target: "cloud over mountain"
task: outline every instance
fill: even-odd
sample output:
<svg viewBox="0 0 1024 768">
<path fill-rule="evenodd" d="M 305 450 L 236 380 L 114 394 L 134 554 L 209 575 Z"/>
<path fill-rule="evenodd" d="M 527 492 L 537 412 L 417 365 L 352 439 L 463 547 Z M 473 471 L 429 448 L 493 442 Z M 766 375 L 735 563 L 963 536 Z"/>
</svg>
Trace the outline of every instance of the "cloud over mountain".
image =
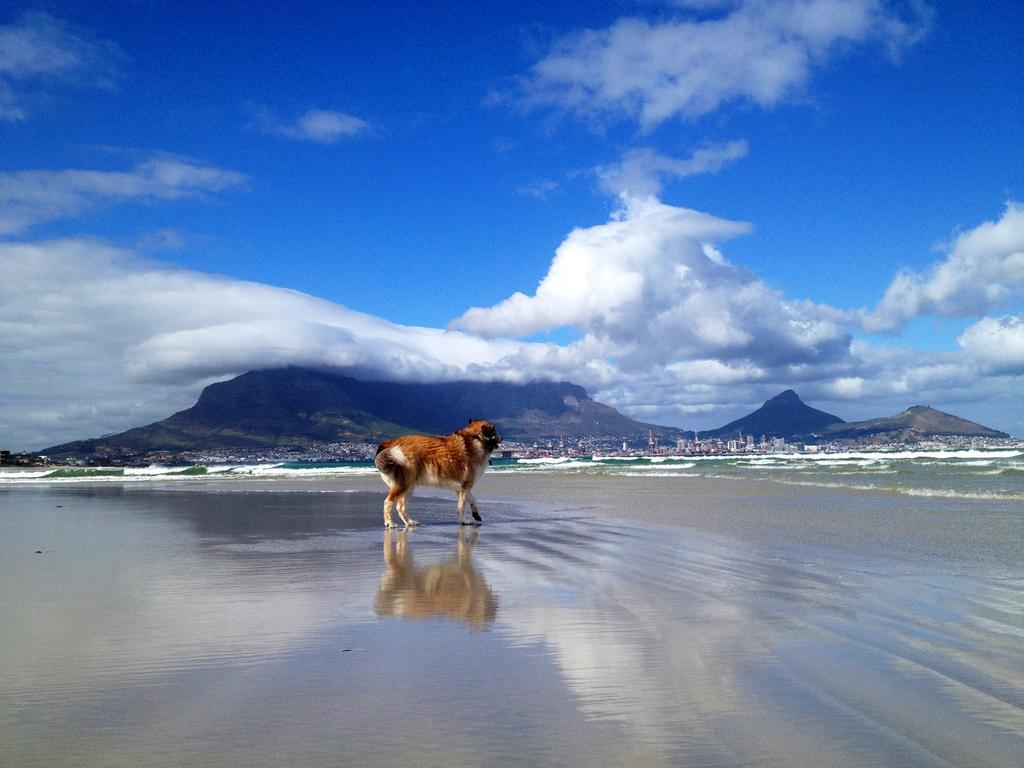
<svg viewBox="0 0 1024 768">
<path fill-rule="evenodd" d="M 7 403 L 0 413 L 0 435 L 22 434 L 33 444 L 118 430 L 162 417 L 190 404 L 204 384 L 254 369 L 289 365 L 340 366 L 390 379 L 434 380 L 463 377 L 492 377 L 503 372 L 490 370 L 503 358 L 521 349 L 519 342 L 486 340 L 459 332 L 399 325 L 294 291 L 172 267 L 91 239 L 73 239 L 30 243 L 0 243 L 0 263 L 5 264 L 5 278 L 0 285 L 0 350 Z"/>
</svg>

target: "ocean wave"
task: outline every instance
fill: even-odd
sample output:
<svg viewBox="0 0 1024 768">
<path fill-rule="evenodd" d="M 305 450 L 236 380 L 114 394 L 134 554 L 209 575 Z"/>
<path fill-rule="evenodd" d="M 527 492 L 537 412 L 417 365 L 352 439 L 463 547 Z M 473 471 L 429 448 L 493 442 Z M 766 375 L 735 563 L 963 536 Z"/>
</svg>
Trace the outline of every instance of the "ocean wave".
<svg viewBox="0 0 1024 768">
<path fill-rule="evenodd" d="M 950 489 L 902 488 L 900 492 L 910 496 L 933 497 L 981 500 L 1003 500 L 1024 501 L 1024 493 L 1009 491 L 958 491 Z"/>
<path fill-rule="evenodd" d="M 921 486 L 932 473 L 937 478 L 974 478 L 977 484 L 984 477 L 1003 477 L 1016 489 L 1016 480 L 1024 471 L 1024 452 L 1019 450 L 963 451 L 885 451 L 754 455 L 730 454 L 711 456 L 601 456 L 548 457 L 496 460 L 489 472 L 499 474 L 586 474 L 633 477 L 685 476 L 682 471 L 696 469 L 702 476 L 733 479 L 772 480 L 838 481 L 838 487 L 858 488 L 854 480 L 870 481 L 875 476 L 901 474 L 914 479 L 911 486 Z M 146 467 L 66 467 L 0 470 L 0 486 L 59 483 L 121 483 L 236 480 L 327 480 L 334 478 L 376 476 L 377 470 L 370 461 L 307 463 L 272 462 L 170 466 L 156 464 Z M 995 489 L 993 498 L 1013 498 Z M 879 490 L 879 485 L 861 486 L 863 490 Z M 892 487 L 893 492 L 906 493 L 906 488 Z M 944 486 L 952 484 L 940 480 L 938 484 Z M 991 498 L 977 495 L 964 498 Z"/>
<path fill-rule="evenodd" d="M 628 467 L 616 468 L 609 468 L 613 474 L 619 475 L 623 474 L 627 471 L 642 474 L 651 474 L 658 471 L 672 473 L 684 469 L 691 469 L 697 466 L 695 462 L 685 462 L 687 463 L 674 464 L 670 465 L 664 464 L 659 464 L 633 465 Z"/>
<path fill-rule="evenodd" d="M 61 468 L 53 471 L 46 475 L 46 479 L 66 479 L 89 478 L 114 477 L 124 477 L 124 468 Z"/>
<path fill-rule="evenodd" d="M 940 498 L 991 501 L 1024 501 L 1024 493 L 1012 491 L 972 491 L 948 489 L 909 488 L 905 486 L 883 485 L 868 483 L 850 483 L 786 479 L 773 477 L 772 481 L 784 485 L 870 491 L 878 491 L 910 496 Z"/>
<path fill-rule="evenodd" d="M 643 472 L 630 470 L 613 473 L 616 476 L 638 478 L 650 478 L 654 477 L 661 478 L 696 478 L 703 477 L 702 473 L 698 473 L 681 471 L 670 471 L 662 470 Z"/>
<path fill-rule="evenodd" d="M 52 469 L 46 469 L 38 471 L 22 470 L 4 470 L 0 469 L 0 481 L 23 479 L 27 480 L 44 477 L 52 472 Z"/>
<path fill-rule="evenodd" d="M 560 462 L 547 462 L 541 463 L 531 460 L 527 464 L 523 464 L 521 459 L 519 464 L 511 465 L 502 465 L 489 469 L 487 473 L 494 473 L 498 472 L 506 474 L 517 473 L 549 473 L 572 472 L 587 469 L 600 469 L 612 472 L 614 468 L 604 464 L 586 460 L 568 459 Z"/>
<path fill-rule="evenodd" d="M 266 464 L 198 465 L 183 467 L 170 467 L 159 465 L 144 467 L 65 467 L 29 472 L 0 472 L 0 484 L 111 482 L 134 483 L 150 481 L 181 480 L 200 480 L 211 481 L 243 478 L 264 479 L 287 478 L 321 478 L 335 476 L 372 476 L 378 472 L 374 466 L 324 466 L 301 468 L 277 463 Z"/>
<path fill-rule="evenodd" d="M 537 458 L 525 458 L 516 460 L 518 464 L 527 465 L 553 465 L 562 464 L 574 461 L 574 458 L 570 457 L 541 457 Z"/>
<path fill-rule="evenodd" d="M 980 475 L 998 475 L 1011 476 L 1024 474 L 1024 466 L 1020 465 L 1012 465 L 1008 466 L 1000 467 L 977 473 Z"/>
</svg>

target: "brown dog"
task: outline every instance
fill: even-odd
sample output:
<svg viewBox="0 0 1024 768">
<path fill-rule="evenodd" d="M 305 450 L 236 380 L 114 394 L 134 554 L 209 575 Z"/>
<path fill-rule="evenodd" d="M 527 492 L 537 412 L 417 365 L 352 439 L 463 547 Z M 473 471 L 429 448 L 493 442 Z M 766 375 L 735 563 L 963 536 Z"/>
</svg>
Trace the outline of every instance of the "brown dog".
<svg viewBox="0 0 1024 768">
<path fill-rule="evenodd" d="M 407 515 L 407 501 L 417 483 L 446 488 L 457 492 L 457 506 L 460 524 L 471 524 L 464 516 L 464 506 L 468 498 L 474 521 L 481 522 L 476 500 L 471 491 L 476 480 L 487 467 L 491 453 L 502 441 L 490 420 L 470 420 L 468 426 L 444 437 L 408 435 L 385 441 L 377 449 L 375 463 L 389 490 L 383 509 L 385 527 L 393 528 L 392 508 L 396 506 L 400 517 L 406 527 L 418 524 Z"/>
</svg>

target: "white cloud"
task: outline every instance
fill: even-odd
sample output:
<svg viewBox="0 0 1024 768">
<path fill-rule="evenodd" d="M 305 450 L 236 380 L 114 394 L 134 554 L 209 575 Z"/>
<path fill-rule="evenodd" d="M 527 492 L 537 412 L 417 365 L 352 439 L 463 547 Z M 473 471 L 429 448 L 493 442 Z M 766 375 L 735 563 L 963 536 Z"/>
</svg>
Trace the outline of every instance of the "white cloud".
<svg viewBox="0 0 1024 768">
<path fill-rule="evenodd" d="M 805 300 L 786 299 L 750 272 L 731 264 L 711 242 L 748 232 L 749 226 L 662 203 L 653 198 L 624 198 L 624 206 L 608 223 L 574 230 L 558 248 L 549 269 L 532 295 L 517 293 L 493 307 L 470 309 L 450 325 L 486 335 L 519 337 L 568 325 L 581 332 L 581 338 L 567 345 L 527 344 L 501 363 L 527 375 L 568 379 L 583 384 L 596 398 L 641 419 L 701 429 L 716 427 L 754 408 L 783 389 L 795 388 L 808 403 L 851 420 L 892 414 L 920 401 L 947 408 L 998 428 L 1024 432 L 1024 417 L 1015 416 L 1022 372 L 1009 354 L 998 364 L 989 357 L 980 371 L 981 345 L 966 335 L 963 353 L 925 353 L 912 348 L 879 347 L 849 336 L 850 314 Z M 1016 339 L 1022 328 L 1005 320 L 1003 334 Z"/>
<path fill-rule="evenodd" d="M 651 198 L 625 197 L 623 209 L 607 224 L 574 230 L 557 250 L 548 272 L 532 297 L 518 292 L 491 308 L 471 308 L 451 325 L 487 335 L 522 336 L 571 325 L 585 332 L 587 344 L 616 359 L 623 369 L 642 368 L 693 359 L 744 360 L 763 366 L 838 359 L 845 355 L 850 340 L 836 311 L 807 302 L 785 300 L 751 273 L 728 263 L 710 242 L 742 234 L 750 229 L 746 224 L 721 219 L 696 211 L 670 206 Z"/>
<path fill-rule="evenodd" d="M 654 22 L 641 18 L 622 18 L 606 29 L 580 31 L 558 41 L 521 82 L 523 102 L 528 106 L 550 105 L 587 118 L 624 116 L 638 121 L 646 131 L 673 117 L 692 119 L 711 113 L 727 102 L 746 101 L 768 108 L 802 93 L 814 70 L 851 45 L 878 42 L 894 52 L 919 39 L 928 25 L 930 11 L 915 3 L 902 17 L 890 3 L 879 0 L 753 0 L 739 4 L 727 14 L 701 19 L 678 15 Z"/>
<path fill-rule="evenodd" d="M 0 261 L 4 266 L 4 279 L 0 283 L 0 365 L 4 386 L 0 398 L 0 436 L 32 447 L 120 430 L 162 418 L 191 404 L 204 384 L 252 369 L 296 365 L 344 366 L 365 374 L 391 379 L 512 378 L 523 375 L 498 363 L 524 346 L 520 342 L 486 340 L 459 332 L 399 325 L 294 291 L 169 267 L 97 241 L 74 239 L 32 243 L 0 243 Z"/>
<path fill-rule="evenodd" d="M 119 431 L 163 418 L 192 404 L 203 385 L 253 369 L 294 365 L 343 367 L 365 377 L 405 380 L 497 379 L 517 381 L 561 379 L 583 384 L 594 397 L 639 418 L 700 429 L 719 426 L 786 388 L 795 388 L 809 403 L 851 419 L 893 413 L 920 401 L 947 408 L 964 402 L 966 416 L 1002 429 L 1024 431 L 1018 404 L 1022 375 L 1019 318 L 979 325 L 962 335 L 962 352 L 930 354 L 849 340 L 839 312 L 808 302 L 785 299 L 752 274 L 733 265 L 705 241 L 747 232 L 748 226 L 646 199 L 633 201 L 610 222 L 570 233 L 535 295 L 463 315 L 463 326 L 472 330 L 523 334 L 569 322 L 581 330 L 581 338 L 565 345 L 480 337 L 467 332 L 400 325 L 295 291 L 175 268 L 98 241 L 78 238 L 41 242 L 0 242 L 0 381 L 0 442 L 18 450 Z"/>
<path fill-rule="evenodd" d="M 197 196 L 244 183 L 247 178 L 244 174 L 170 155 L 157 155 L 125 171 L 102 171 L 77 169 L 0 172 L 0 235 L 20 234 L 36 224 L 77 216 L 96 207 L 127 201 L 168 200 Z"/>
<path fill-rule="evenodd" d="M 21 14 L 15 22 L 0 26 L 0 120 L 19 121 L 27 118 L 31 104 L 41 99 L 49 88 L 58 85 L 82 87 L 111 87 L 118 77 L 118 65 L 124 58 L 123 52 L 112 42 L 96 38 L 88 32 L 76 29 L 66 22 L 41 11 L 28 11 Z"/>
<path fill-rule="evenodd" d="M 598 167 L 597 172 L 602 188 L 614 195 L 657 196 L 661 191 L 662 177 L 683 178 L 700 174 L 717 172 L 726 165 L 747 155 L 748 147 L 746 140 L 735 140 L 725 143 L 711 144 L 695 149 L 687 159 L 682 160 L 666 156 L 648 148 L 639 148 L 627 151 L 619 162 L 613 165 Z"/>
<path fill-rule="evenodd" d="M 1024 316 L 1005 316 L 998 318 L 984 318 L 966 329 L 958 339 L 958 343 L 971 360 L 987 372 L 1024 375 Z"/>
<path fill-rule="evenodd" d="M 344 138 L 352 138 L 367 135 L 374 131 L 371 123 L 363 119 L 341 111 L 320 109 L 311 109 L 292 122 L 284 122 L 267 109 L 259 110 L 256 120 L 257 127 L 265 133 L 298 140 L 309 141 L 322 144 L 333 144 Z"/>
<path fill-rule="evenodd" d="M 876 309 L 860 313 L 863 328 L 871 332 L 895 330 L 914 317 L 929 315 L 961 317 L 982 315 L 991 309 L 1009 306 L 1024 294 L 1024 204 L 1009 202 L 1000 220 L 987 222 L 955 238 L 945 259 L 934 264 L 922 273 L 909 270 L 902 271 L 893 280 Z"/>
</svg>

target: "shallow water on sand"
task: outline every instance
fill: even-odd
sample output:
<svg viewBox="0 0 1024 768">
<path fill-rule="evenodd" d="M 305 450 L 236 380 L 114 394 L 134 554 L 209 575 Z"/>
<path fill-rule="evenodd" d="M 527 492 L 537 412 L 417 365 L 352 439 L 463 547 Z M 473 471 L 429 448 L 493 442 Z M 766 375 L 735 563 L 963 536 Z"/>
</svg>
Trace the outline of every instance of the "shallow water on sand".
<svg viewBox="0 0 1024 768">
<path fill-rule="evenodd" d="M 83 486 L 0 490 L 0 766 L 652 765 L 743 766 L 1020 766 L 1024 747 L 1024 515 L 1007 502 L 972 502 L 730 482 L 496 476 L 479 488 L 485 526 L 460 530 L 451 498 L 418 495 L 410 506 L 421 527 L 387 534 L 379 526 L 382 495 L 375 486 L 349 479 L 321 483 L 159 487 Z"/>
</svg>

